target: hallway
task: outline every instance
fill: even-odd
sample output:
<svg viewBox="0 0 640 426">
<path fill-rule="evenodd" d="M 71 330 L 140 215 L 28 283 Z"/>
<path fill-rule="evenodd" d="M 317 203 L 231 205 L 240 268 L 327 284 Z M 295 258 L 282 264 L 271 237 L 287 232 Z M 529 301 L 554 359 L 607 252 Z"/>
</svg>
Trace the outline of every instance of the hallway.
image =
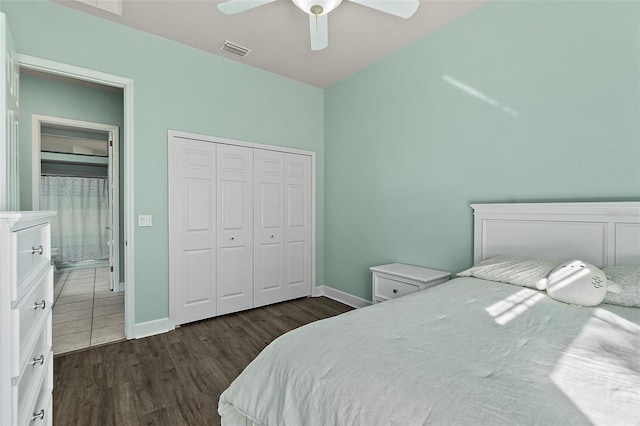
<svg viewBox="0 0 640 426">
<path fill-rule="evenodd" d="M 53 335 L 53 349 L 54 355 L 65 353 L 118 341 L 125 339 L 124 326 L 124 293 L 110 291 L 108 280 L 109 272 L 107 267 L 100 268 L 65 270 L 56 271 L 54 278 Z"/>
</svg>

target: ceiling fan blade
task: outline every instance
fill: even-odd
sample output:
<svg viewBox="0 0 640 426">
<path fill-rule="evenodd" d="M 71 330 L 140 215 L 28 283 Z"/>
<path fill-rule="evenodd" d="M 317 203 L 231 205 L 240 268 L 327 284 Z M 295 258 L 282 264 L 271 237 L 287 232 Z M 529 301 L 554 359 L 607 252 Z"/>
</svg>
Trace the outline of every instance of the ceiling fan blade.
<svg viewBox="0 0 640 426">
<path fill-rule="evenodd" d="M 420 4 L 420 0 L 349 0 L 352 2 L 368 7 L 390 14 L 403 18 L 410 18 L 415 12 Z"/>
<path fill-rule="evenodd" d="M 229 15 L 235 14 L 273 2 L 274 0 L 229 0 L 222 3 L 218 4 L 218 9 L 223 13 Z"/>
<path fill-rule="evenodd" d="M 328 45 L 328 15 L 327 14 L 318 16 L 313 15 L 309 15 L 310 31 L 311 50 L 315 51 L 325 49 Z"/>
</svg>

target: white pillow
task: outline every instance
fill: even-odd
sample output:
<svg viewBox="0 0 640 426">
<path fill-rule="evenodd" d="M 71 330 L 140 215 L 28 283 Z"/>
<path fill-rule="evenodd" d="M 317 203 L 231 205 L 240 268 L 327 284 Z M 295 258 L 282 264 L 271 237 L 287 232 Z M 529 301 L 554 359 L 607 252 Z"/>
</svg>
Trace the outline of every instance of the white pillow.
<svg viewBox="0 0 640 426">
<path fill-rule="evenodd" d="M 472 276 L 482 279 L 501 282 L 526 287 L 543 290 L 546 286 L 547 278 L 549 274 L 560 262 L 556 260 L 542 260 L 529 257 L 500 255 L 496 255 L 483 260 L 469 269 L 456 274 L 462 277 Z"/>
<path fill-rule="evenodd" d="M 548 280 L 547 293 L 554 299 L 566 303 L 587 306 L 596 306 L 602 302 L 607 292 L 607 278 L 603 271 L 589 263 L 578 260 L 572 260 L 563 263 L 552 271 Z"/>
<path fill-rule="evenodd" d="M 609 266 L 604 268 L 603 271 L 606 274 L 608 281 L 607 293 L 604 299 L 604 303 L 630 307 L 640 307 L 640 265 L 624 265 L 620 266 Z"/>
</svg>

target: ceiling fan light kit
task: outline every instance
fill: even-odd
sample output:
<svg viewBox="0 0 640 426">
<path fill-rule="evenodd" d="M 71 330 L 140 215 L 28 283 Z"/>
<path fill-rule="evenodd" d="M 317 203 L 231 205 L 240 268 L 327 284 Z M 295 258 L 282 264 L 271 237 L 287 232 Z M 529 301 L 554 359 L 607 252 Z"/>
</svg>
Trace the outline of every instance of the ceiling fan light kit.
<svg viewBox="0 0 640 426">
<path fill-rule="evenodd" d="M 328 46 L 328 14 L 341 4 L 343 0 L 291 0 L 297 7 L 309 15 L 310 27 L 310 35 L 311 49 L 315 51 L 323 49 Z M 420 3 L 419 0 L 347 0 L 388 14 L 407 19 L 412 16 L 416 11 Z M 276 0 L 228 0 L 217 5 L 221 12 L 229 15 L 238 13 L 270 3 Z"/>
</svg>

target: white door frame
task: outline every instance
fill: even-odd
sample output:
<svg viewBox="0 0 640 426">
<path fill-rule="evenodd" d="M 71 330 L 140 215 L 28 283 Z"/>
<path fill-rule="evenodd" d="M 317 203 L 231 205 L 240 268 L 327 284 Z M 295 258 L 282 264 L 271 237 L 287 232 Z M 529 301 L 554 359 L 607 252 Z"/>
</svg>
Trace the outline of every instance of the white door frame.
<svg viewBox="0 0 640 426">
<path fill-rule="evenodd" d="M 109 163 L 112 187 L 113 195 L 112 202 L 110 199 L 109 212 L 112 217 L 111 242 L 111 255 L 110 264 L 113 268 L 112 275 L 115 279 L 113 286 L 114 291 L 124 291 L 120 283 L 120 267 L 119 262 L 120 250 L 119 231 L 120 233 L 119 211 L 119 127 L 114 125 L 91 122 L 33 114 L 32 121 L 32 210 L 40 210 L 41 146 L 42 125 L 59 125 L 75 128 L 79 130 L 95 130 L 107 132 L 112 135 L 112 150 L 107 149 L 110 158 Z"/>
<path fill-rule="evenodd" d="M 134 111 L 133 107 L 134 97 L 134 81 L 128 78 L 40 58 L 18 53 L 17 58 L 21 67 L 42 72 L 100 84 L 123 89 L 124 105 L 124 126 L 123 133 L 125 142 L 124 147 L 124 212 L 125 288 L 125 335 L 128 340 L 137 337 L 135 333 L 135 286 L 134 279 L 135 275 L 134 250 L 134 178 L 133 174 L 134 154 Z"/>
</svg>

